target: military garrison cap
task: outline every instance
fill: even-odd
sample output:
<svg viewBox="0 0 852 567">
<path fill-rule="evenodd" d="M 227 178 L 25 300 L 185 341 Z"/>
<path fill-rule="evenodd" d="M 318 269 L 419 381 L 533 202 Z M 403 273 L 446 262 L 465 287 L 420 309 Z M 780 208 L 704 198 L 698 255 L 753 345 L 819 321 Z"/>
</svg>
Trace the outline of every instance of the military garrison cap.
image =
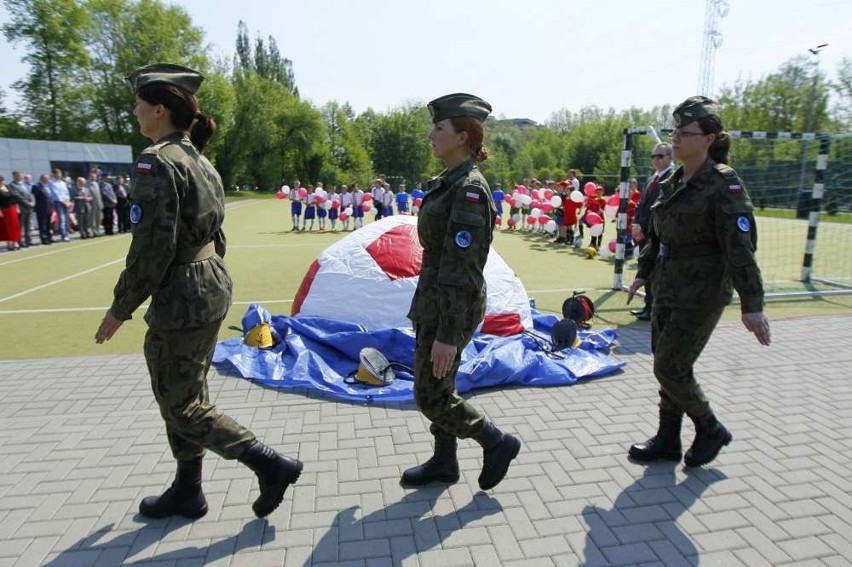
<svg viewBox="0 0 852 567">
<path fill-rule="evenodd" d="M 480 98 L 473 95 L 462 93 L 455 93 L 446 95 L 429 102 L 427 106 L 432 117 L 432 122 L 436 123 L 448 118 L 461 117 L 468 117 L 483 121 L 491 113 L 492 109 L 491 105 Z"/>
<path fill-rule="evenodd" d="M 204 78 L 202 74 L 190 68 L 175 64 L 165 63 L 156 63 L 137 68 L 125 80 L 130 87 L 134 94 L 142 87 L 153 84 L 166 84 L 173 85 L 193 94 L 197 91 Z"/>
<path fill-rule="evenodd" d="M 718 116 L 718 107 L 715 101 L 704 96 L 697 95 L 690 97 L 673 109 L 674 126 L 679 128 L 689 124 L 694 121 L 707 116 Z"/>
</svg>

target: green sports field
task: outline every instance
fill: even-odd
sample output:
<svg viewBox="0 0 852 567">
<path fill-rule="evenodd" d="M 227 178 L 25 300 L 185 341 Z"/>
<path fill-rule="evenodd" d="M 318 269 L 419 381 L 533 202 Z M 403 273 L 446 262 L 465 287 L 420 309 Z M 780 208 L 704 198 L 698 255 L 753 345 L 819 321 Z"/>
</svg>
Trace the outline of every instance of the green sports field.
<svg viewBox="0 0 852 567">
<path fill-rule="evenodd" d="M 122 268 L 130 238 L 127 234 L 82 241 L 74 236 L 71 242 L 0 253 L 0 359 L 81 356 L 140 352 L 145 328 L 142 307 L 106 345 L 95 345 L 93 335 L 112 298 L 112 289 Z M 310 263 L 328 245 L 346 234 L 290 232 L 289 202 L 251 196 L 229 197 L 225 228 L 228 239 L 227 263 L 235 283 L 235 299 L 221 338 L 236 335 L 225 327 L 237 325 L 249 302 L 260 302 L 273 313 L 289 314 L 292 299 Z M 573 289 L 584 288 L 598 306 L 595 327 L 629 325 L 647 328 L 647 324 L 634 321 L 625 304 L 625 293 L 613 291 L 613 264 L 611 259 L 588 259 L 566 247 L 555 248 L 548 237 L 522 232 L 496 232 L 494 247 L 516 272 L 541 310 L 557 311 Z M 806 226 L 800 221 L 781 219 L 757 219 L 761 234 L 760 246 L 790 264 L 780 271 L 797 274 L 801 263 Z M 770 302 L 767 312 L 771 319 L 852 312 L 852 295 Z M 341 288 L 341 301 L 363 301 L 366 307 L 378 298 L 354 298 Z M 843 231 L 825 239 L 827 243 L 844 241 L 852 224 Z M 630 283 L 635 272 L 635 261 L 629 261 L 625 270 L 625 282 Z M 725 317 L 738 319 L 738 309 L 732 306 Z M 828 235 L 835 229 L 827 222 L 819 228 Z M 610 226 L 604 242 L 615 234 Z M 775 222 L 795 223 L 788 226 L 768 224 Z M 782 242 L 786 237 L 795 240 L 792 244 Z"/>
</svg>

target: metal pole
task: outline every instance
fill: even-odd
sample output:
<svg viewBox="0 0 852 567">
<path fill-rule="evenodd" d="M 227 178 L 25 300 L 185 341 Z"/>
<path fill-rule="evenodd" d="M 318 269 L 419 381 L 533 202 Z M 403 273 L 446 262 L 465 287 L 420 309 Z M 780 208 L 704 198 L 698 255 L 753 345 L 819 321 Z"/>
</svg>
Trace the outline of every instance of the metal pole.
<svg viewBox="0 0 852 567">
<path fill-rule="evenodd" d="M 810 138 L 803 138 L 803 146 L 800 173 L 798 202 L 797 203 L 797 218 L 806 218 L 810 209 L 809 197 L 806 197 L 805 189 L 807 166 L 807 161 L 809 152 Z M 805 133 L 811 133 L 815 117 L 816 97 L 816 91 L 819 74 L 819 60 L 818 55 L 829 44 L 822 44 L 814 48 L 809 49 L 810 53 L 816 57 L 810 100 L 809 109 Z M 808 198 L 808 202 L 804 201 Z"/>
</svg>

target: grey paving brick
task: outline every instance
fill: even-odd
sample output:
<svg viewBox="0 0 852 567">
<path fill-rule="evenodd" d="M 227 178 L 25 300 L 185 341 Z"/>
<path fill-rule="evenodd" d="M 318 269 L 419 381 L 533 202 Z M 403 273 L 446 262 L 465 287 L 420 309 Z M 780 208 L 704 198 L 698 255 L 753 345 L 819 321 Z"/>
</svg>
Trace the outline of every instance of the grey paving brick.
<svg viewBox="0 0 852 567">
<path fill-rule="evenodd" d="M 796 355 L 802 333 L 833 337 L 849 333 L 850 316 L 773 322 L 774 345 L 770 352 L 744 341 L 739 323 L 719 325 L 696 370 L 718 413 L 736 437 L 710 468 L 685 470 L 680 466 L 641 466 L 625 461 L 626 446 L 651 435 L 655 427 L 656 383 L 651 374 L 647 331 L 622 327 L 618 355 L 629 362 L 623 374 L 566 388 L 495 390 L 475 394 L 476 404 L 502 427 L 521 435 L 525 448 L 504 482 L 486 495 L 477 489 L 482 450 L 474 443 L 462 442 L 459 453 L 463 478 L 456 485 L 409 490 L 398 485 L 400 471 L 429 457 L 433 445 L 427 421 L 410 405 L 364 406 L 337 403 L 301 392 L 275 392 L 213 370 L 209 389 L 219 405 L 278 449 L 306 461 L 305 474 L 266 521 L 254 520 L 249 504 L 257 492 L 256 479 L 240 464 L 211 455 L 205 460 L 204 483 L 211 513 L 196 522 L 178 519 L 143 522 L 136 514 L 139 498 L 163 490 L 173 479 L 174 467 L 141 356 L 74 358 L 61 361 L 0 361 L 0 562 L 4 565 L 145 565 L 190 567 L 195 565 L 382 566 L 602 565 L 848 565 L 852 552 L 852 482 L 845 473 L 852 461 L 852 384 L 847 380 L 852 354 L 826 345 L 812 344 L 808 355 L 821 360 L 818 373 Z M 45 380 L 53 385 L 47 396 L 36 396 Z M 688 421 L 682 436 L 687 443 L 694 430 Z M 10 388 L 9 375 L 28 376 Z M 114 370 L 118 359 L 125 370 L 118 378 Z"/>
</svg>

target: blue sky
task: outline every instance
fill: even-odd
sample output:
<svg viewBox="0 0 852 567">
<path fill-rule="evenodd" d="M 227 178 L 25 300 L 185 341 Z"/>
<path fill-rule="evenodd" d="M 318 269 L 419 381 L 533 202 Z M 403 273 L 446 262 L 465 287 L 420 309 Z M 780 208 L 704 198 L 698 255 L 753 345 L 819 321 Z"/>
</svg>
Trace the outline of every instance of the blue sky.
<svg viewBox="0 0 852 567">
<path fill-rule="evenodd" d="M 319 105 L 329 100 L 349 101 L 358 113 L 370 107 L 380 111 L 411 101 L 426 101 L 449 92 L 473 92 L 492 103 L 496 116 L 532 118 L 540 123 L 562 107 L 574 111 L 588 105 L 621 108 L 677 103 L 697 91 L 704 28 L 705 0 L 598 0 L 591 2 L 576 0 L 430 0 L 423 2 L 401 0 L 167 0 L 184 7 L 204 32 L 215 54 L 231 58 L 239 19 L 245 20 L 251 35 L 274 36 L 282 53 L 293 61 L 296 80 L 303 97 Z M 818 44 L 831 44 L 818 57 L 822 69 L 833 76 L 842 57 L 852 57 L 852 35 L 847 31 L 852 18 L 852 0 L 730 0 L 728 15 L 720 20 L 723 42 L 716 55 L 715 87 L 733 83 L 738 76 L 758 78 L 777 69 L 784 62 Z M 10 84 L 25 74 L 22 48 L 3 44 L 0 55 L 3 72 L 0 82 L 10 107 L 15 103 Z"/>
</svg>

